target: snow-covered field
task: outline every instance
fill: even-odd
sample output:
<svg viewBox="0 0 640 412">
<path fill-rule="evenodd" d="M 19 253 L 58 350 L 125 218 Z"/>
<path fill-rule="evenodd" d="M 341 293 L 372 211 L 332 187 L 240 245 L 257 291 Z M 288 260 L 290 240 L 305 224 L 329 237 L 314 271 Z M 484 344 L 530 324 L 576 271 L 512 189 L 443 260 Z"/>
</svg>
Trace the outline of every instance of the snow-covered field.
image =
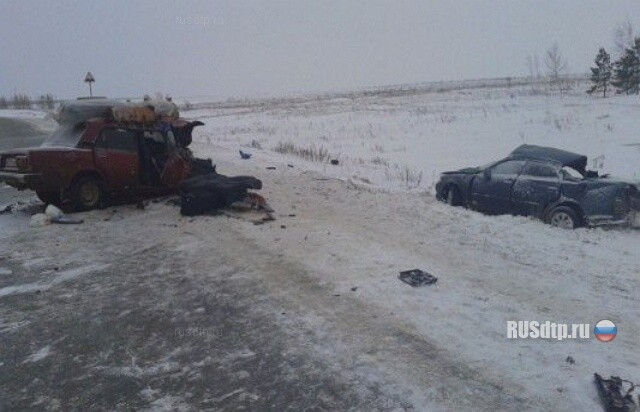
<svg viewBox="0 0 640 412">
<path fill-rule="evenodd" d="M 341 160 L 341 167 L 330 167 L 325 164 L 307 165 L 333 176 L 369 181 L 378 186 L 388 188 L 418 187 L 431 190 L 441 171 L 484 164 L 503 157 L 520 144 L 526 143 L 558 147 L 587 155 L 590 159 L 589 167 L 606 173 L 640 180 L 640 143 L 639 124 L 640 102 L 636 96 L 618 96 L 606 99 L 593 98 L 580 91 L 565 97 L 532 94 L 528 86 L 509 88 L 484 88 L 441 92 L 355 93 L 351 96 L 264 100 L 211 105 L 209 109 L 186 111 L 184 115 L 201 119 L 207 123 L 201 136 L 202 141 L 227 147 L 242 147 L 261 157 L 270 156 L 270 151 L 280 144 L 292 143 L 303 148 L 325 149 L 330 157 Z M 250 148 L 252 144 L 263 149 Z"/>
<path fill-rule="evenodd" d="M 87 292 L 100 294 L 100 313 L 136 312 L 138 303 L 114 293 L 109 276 L 118 277 L 118 287 L 144 299 L 146 313 L 168 313 L 162 322 L 184 319 L 162 299 L 170 295 L 177 303 L 191 279 L 198 279 L 200 290 L 226 302 L 230 297 L 215 291 L 219 285 L 232 288 L 242 303 L 242 291 L 258 289 L 248 305 L 273 320 L 274 336 L 296 335 L 279 353 L 302 353 L 313 360 L 286 372 L 291 383 L 307 370 L 346 384 L 364 397 L 371 390 L 390 403 L 346 404 L 367 409 L 458 410 L 599 410 L 593 372 L 640 381 L 640 301 L 640 231 L 632 230 L 581 229 L 573 231 L 560 230 L 531 219 L 507 216 L 490 217 L 435 201 L 432 188 L 441 171 L 485 163 L 500 158 L 522 143 L 549 145 L 588 154 L 591 168 L 629 178 L 640 179 L 640 103 L 637 96 L 596 99 L 580 93 L 565 97 L 534 95 L 525 87 L 423 92 L 391 91 L 334 96 L 288 98 L 205 104 L 182 114 L 207 123 L 195 131 L 193 150 L 199 157 L 211 157 L 222 174 L 252 174 L 264 181 L 263 193 L 276 211 L 276 221 L 260 225 L 224 217 L 184 219 L 172 205 L 152 204 L 143 212 L 131 207 L 83 213 L 84 226 L 27 228 L 27 216 L 11 215 L 12 233 L 6 237 L 0 265 L 10 264 L 15 275 L 0 288 L 0 320 L 17 326 L 10 337 L 17 347 L 43 327 L 20 297 L 37 285 L 46 285 L 51 305 L 79 300 L 89 312 L 92 304 L 83 297 Z M 528 320 L 593 324 L 605 318 L 618 324 L 618 336 L 611 344 L 590 340 L 507 340 L 507 320 Z M 218 347 L 190 343 L 176 348 L 159 327 L 149 339 L 164 357 L 191 373 L 207 367 L 203 351 L 214 359 L 225 356 Z M 66 365 L 76 354 L 51 336 L 42 336 L 29 348 L 0 361 L 0 368 L 27 368 L 48 361 Z M 199 410 L 204 404 L 175 387 L 160 384 L 173 380 L 174 374 L 161 372 L 144 382 L 145 392 L 135 405 L 151 405 L 168 396 Z M 120 344 L 106 333 L 107 347 L 97 355 L 88 354 L 79 379 L 101 380 L 105 370 L 130 366 L 129 362 L 107 354 Z M 398 271 L 418 267 L 439 276 L 436 285 L 414 289 L 397 280 Z M 262 340 L 257 329 L 231 343 L 261 359 L 273 336 Z M 88 265 L 109 265 L 111 276 L 91 272 L 58 281 L 65 272 L 37 274 L 30 268 L 60 266 L 74 274 Z M 126 266 L 132 245 L 138 245 L 135 261 L 178 269 L 138 273 Z M 145 371 L 159 369 L 156 352 L 128 347 Z M 273 150 L 290 144 L 317 157 L 321 147 L 329 153 L 322 162 Z M 255 381 L 238 383 L 248 392 L 258 393 Z M 240 160 L 239 149 L 253 153 L 251 160 Z M 59 326 L 58 312 L 50 310 L 50 323 Z M 268 390 L 253 401 L 270 403 Z M 188 353 L 192 363 L 185 364 L 176 353 Z M 207 393 L 232 405 L 223 393 Z M 207 312 L 199 327 L 217 315 Z M 341 409 L 345 404 L 329 403 L 328 409 Z M 20 305 L 21 311 L 10 312 L 11 304 Z M 256 410 L 251 398 L 242 404 Z M 30 380 L 29 371 L 20 373 L 21 379 Z M 0 216 L 0 225 L 8 222 L 9 216 Z M 123 326 L 114 319 L 114 331 Z M 328 157 L 341 161 L 331 166 Z"/>
</svg>

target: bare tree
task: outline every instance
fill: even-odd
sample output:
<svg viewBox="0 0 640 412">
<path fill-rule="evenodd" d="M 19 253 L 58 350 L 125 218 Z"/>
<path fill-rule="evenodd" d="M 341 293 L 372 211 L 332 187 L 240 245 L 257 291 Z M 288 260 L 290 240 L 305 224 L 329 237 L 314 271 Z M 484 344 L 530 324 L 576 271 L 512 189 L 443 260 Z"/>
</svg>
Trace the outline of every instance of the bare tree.
<svg viewBox="0 0 640 412">
<path fill-rule="evenodd" d="M 554 43 L 552 47 L 547 50 L 545 58 L 545 65 L 547 69 L 547 74 L 549 78 L 550 88 L 552 90 L 559 90 L 561 97 L 563 97 L 565 91 L 567 90 L 568 86 L 562 79 L 562 75 L 564 75 L 567 68 L 567 63 L 566 59 L 560 51 L 557 43 Z"/>
<path fill-rule="evenodd" d="M 537 55 L 528 55 L 526 59 L 526 63 L 529 71 L 531 87 L 531 90 L 536 93 L 539 91 L 537 85 L 539 82 L 541 76 L 540 75 L 539 59 Z"/>
<path fill-rule="evenodd" d="M 627 49 L 632 48 L 634 44 L 634 30 L 632 24 L 629 19 L 623 23 L 619 23 L 614 31 L 614 42 L 615 50 L 618 55 L 623 55 Z"/>
</svg>

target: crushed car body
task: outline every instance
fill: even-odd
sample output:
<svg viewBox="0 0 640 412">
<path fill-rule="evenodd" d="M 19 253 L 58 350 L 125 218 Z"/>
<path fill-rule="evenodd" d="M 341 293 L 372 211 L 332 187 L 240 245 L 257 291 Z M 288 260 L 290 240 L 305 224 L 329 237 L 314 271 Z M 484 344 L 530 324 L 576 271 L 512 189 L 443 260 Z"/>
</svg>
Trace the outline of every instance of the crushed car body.
<svg viewBox="0 0 640 412">
<path fill-rule="evenodd" d="M 628 224 L 634 221 L 636 213 L 640 208 L 640 196 L 637 184 L 614 179 L 587 170 L 587 157 L 559 149 L 530 145 L 521 145 L 505 158 L 485 166 L 444 172 L 436 185 L 436 197 L 454 206 L 463 206 L 488 214 L 510 214 L 537 217 L 557 227 L 571 228 L 609 224 Z"/>
<path fill-rule="evenodd" d="M 106 197 L 124 194 L 138 196 L 177 192 L 180 183 L 197 172 L 199 159 L 195 159 L 188 147 L 192 139 L 191 135 L 193 128 L 204 123 L 197 121 L 188 121 L 179 117 L 177 106 L 168 102 L 146 102 L 142 104 L 132 104 L 114 100 L 95 99 L 64 102 L 55 116 L 59 127 L 41 146 L 9 150 L 0 153 L 0 180 L 15 188 L 33 190 L 44 203 L 59 204 L 70 201 L 77 210 L 86 210 L 98 207 Z"/>
</svg>

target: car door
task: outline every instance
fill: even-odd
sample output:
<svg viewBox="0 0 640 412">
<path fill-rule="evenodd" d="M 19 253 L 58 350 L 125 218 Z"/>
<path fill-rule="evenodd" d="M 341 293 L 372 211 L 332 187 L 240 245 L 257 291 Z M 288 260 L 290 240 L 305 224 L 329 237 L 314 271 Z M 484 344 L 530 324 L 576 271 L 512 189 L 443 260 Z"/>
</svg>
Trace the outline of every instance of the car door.
<svg viewBox="0 0 640 412">
<path fill-rule="evenodd" d="M 551 163 L 539 161 L 527 161 L 523 171 L 517 178 L 513 188 L 512 200 L 514 205 L 515 213 L 525 215 L 542 216 L 544 210 L 549 203 L 558 199 L 560 195 L 560 167 Z"/>
<path fill-rule="evenodd" d="M 133 189 L 138 187 L 140 182 L 140 165 L 138 145 L 139 137 L 139 131 L 120 128 L 105 128 L 101 132 L 94 145 L 95 160 L 98 167 L 106 178 L 109 190 L 118 191 Z"/>
<path fill-rule="evenodd" d="M 511 196 L 514 183 L 524 167 L 525 161 L 521 160 L 505 160 L 485 170 L 485 173 L 475 178 L 472 185 L 472 203 L 475 209 L 488 213 L 495 214 L 501 214 L 510 213 L 512 208 Z"/>
</svg>

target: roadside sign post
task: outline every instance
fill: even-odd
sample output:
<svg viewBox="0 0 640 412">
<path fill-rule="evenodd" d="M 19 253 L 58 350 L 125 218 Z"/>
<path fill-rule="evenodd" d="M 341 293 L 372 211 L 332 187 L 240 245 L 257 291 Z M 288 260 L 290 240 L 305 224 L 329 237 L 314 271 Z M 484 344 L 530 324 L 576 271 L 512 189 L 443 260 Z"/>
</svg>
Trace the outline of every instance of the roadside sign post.
<svg viewBox="0 0 640 412">
<path fill-rule="evenodd" d="M 95 82 L 95 79 L 91 72 L 89 70 L 86 75 L 84 81 L 84 82 L 89 84 L 90 96 L 91 98 L 92 96 L 92 83 Z"/>
</svg>

